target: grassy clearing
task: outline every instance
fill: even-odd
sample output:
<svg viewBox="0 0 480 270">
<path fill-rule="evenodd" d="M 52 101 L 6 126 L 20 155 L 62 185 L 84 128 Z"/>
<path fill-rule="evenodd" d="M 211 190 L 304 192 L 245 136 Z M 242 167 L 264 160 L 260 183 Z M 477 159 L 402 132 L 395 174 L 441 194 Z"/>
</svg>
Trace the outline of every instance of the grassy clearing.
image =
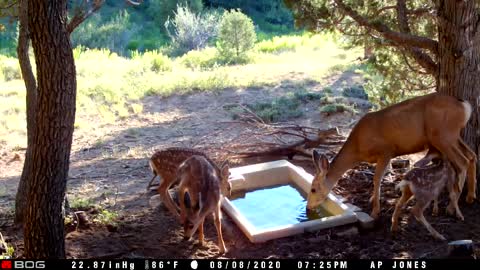
<svg viewBox="0 0 480 270">
<path fill-rule="evenodd" d="M 255 51 L 250 55 L 251 63 L 243 65 L 224 66 L 212 47 L 199 51 L 192 51 L 181 57 L 172 59 L 156 51 L 148 52 L 143 54 L 133 53 L 131 58 L 121 57 L 107 50 L 89 50 L 79 47 L 74 50 L 78 85 L 76 129 L 89 129 L 96 125 L 113 123 L 143 112 L 142 98 L 148 95 L 168 96 L 178 94 L 187 94 L 199 91 L 217 92 L 226 89 L 244 89 L 250 87 L 267 87 L 275 85 L 285 79 L 300 81 L 305 79 L 321 82 L 333 73 L 342 72 L 361 54 L 361 50 L 342 50 L 332 35 L 314 35 L 306 34 L 293 36 L 277 37 L 257 43 Z M 25 104 L 25 89 L 21 77 L 17 59 L 0 56 L 0 144 L 5 144 L 11 147 L 25 147 L 26 141 Z"/>
<path fill-rule="evenodd" d="M 266 102 L 259 102 L 251 104 L 246 104 L 247 109 L 254 113 L 265 122 L 269 123 L 290 120 L 302 116 L 304 113 L 300 105 L 312 101 L 319 100 L 323 97 L 323 93 L 313 92 L 309 92 L 303 89 L 296 92 L 289 93 L 285 96 Z M 231 113 L 233 119 L 238 119 L 245 112 L 244 108 L 237 106 L 224 107 Z"/>
</svg>

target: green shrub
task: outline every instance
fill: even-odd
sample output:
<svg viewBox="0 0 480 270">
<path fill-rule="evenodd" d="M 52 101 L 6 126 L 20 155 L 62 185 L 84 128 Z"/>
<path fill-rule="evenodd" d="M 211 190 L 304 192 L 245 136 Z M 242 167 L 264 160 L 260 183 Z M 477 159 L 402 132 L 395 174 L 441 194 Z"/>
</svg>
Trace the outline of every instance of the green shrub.
<svg viewBox="0 0 480 270">
<path fill-rule="evenodd" d="M 346 112 L 357 113 L 357 112 L 352 106 L 341 103 L 332 103 L 321 107 L 320 110 L 321 113 L 324 113 L 328 115 L 335 113 L 341 113 Z"/>
<path fill-rule="evenodd" d="M 129 45 L 129 41 L 133 34 L 138 31 L 138 27 L 130 22 L 130 15 L 127 10 L 122 10 L 114 15 L 109 21 L 104 21 L 99 13 L 93 14 L 89 20 L 81 24 L 72 34 L 72 43 L 74 47 L 81 45 L 90 48 L 102 48 L 122 54 Z"/>
<path fill-rule="evenodd" d="M 188 6 L 188 7 L 193 13 L 197 13 L 201 12 L 203 8 L 203 4 L 201 0 L 150 0 L 148 4 L 147 11 L 147 15 L 154 21 L 158 28 L 160 28 L 166 34 L 165 28 L 163 27 L 168 19 L 175 17 L 175 13 L 178 5 L 184 6 Z"/>
<path fill-rule="evenodd" d="M 5 57 L 0 55 L 0 78 L 4 77 L 3 78 L 4 81 L 18 80 L 22 78 L 19 64 L 17 59 L 13 58 Z"/>
<path fill-rule="evenodd" d="M 193 69 L 208 69 L 216 67 L 218 65 L 222 64 L 218 56 L 217 52 L 215 48 L 207 48 L 200 51 L 198 50 L 194 50 L 190 51 L 181 57 L 180 62 L 186 67 Z"/>
<path fill-rule="evenodd" d="M 343 96 L 348 97 L 360 98 L 361 99 L 368 100 L 368 96 L 364 89 L 362 85 L 353 85 L 355 86 L 348 87 L 343 89 L 343 93 L 342 91 Z"/>
<path fill-rule="evenodd" d="M 294 93 L 294 97 L 299 100 L 305 102 L 317 100 L 320 100 L 324 95 L 323 93 L 319 92 L 309 92 L 305 90 L 301 90 L 303 91 L 298 91 Z"/>
<path fill-rule="evenodd" d="M 192 50 L 198 50 L 204 48 L 211 40 L 217 36 L 220 17 L 219 13 L 213 12 L 199 13 L 195 13 L 186 6 L 181 6 L 179 5 L 176 10 L 174 17 L 167 20 L 165 25 L 168 35 L 172 41 L 171 45 L 173 49 L 173 54 L 180 55 Z"/>
<path fill-rule="evenodd" d="M 256 39 L 256 35 L 253 23 L 251 19 L 240 11 L 232 10 L 232 11 L 224 13 L 221 20 L 217 44 L 217 48 L 220 54 L 227 62 L 234 63 L 243 63 L 248 61 L 248 53 L 254 46 Z"/>
<path fill-rule="evenodd" d="M 152 54 L 151 66 L 151 70 L 155 72 L 162 72 L 171 71 L 172 69 L 172 61 L 166 56 L 162 54 Z"/>
<path fill-rule="evenodd" d="M 325 87 L 323 90 L 324 93 L 327 94 L 332 94 L 333 92 L 333 90 L 329 87 Z"/>
</svg>

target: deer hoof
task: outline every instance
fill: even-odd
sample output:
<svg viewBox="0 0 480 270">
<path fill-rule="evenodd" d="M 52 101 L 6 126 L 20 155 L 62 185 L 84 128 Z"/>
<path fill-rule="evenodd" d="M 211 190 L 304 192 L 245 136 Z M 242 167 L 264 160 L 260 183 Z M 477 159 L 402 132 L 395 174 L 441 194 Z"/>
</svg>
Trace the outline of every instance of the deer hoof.
<svg viewBox="0 0 480 270">
<path fill-rule="evenodd" d="M 475 201 L 476 197 L 475 195 L 471 196 L 473 195 L 467 195 L 466 200 L 467 203 L 470 204 L 471 204 Z"/>
</svg>

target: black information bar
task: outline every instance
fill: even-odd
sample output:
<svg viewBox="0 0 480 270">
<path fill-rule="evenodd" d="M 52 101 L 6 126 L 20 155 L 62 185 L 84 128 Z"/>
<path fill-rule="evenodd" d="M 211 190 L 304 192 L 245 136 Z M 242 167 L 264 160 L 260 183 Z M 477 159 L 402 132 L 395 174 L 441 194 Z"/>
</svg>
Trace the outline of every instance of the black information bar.
<svg viewBox="0 0 480 270">
<path fill-rule="evenodd" d="M 340 260 L 320 259 L 316 260 L 308 259 L 216 259 L 212 260 L 204 259 L 124 259 L 105 260 L 87 259 L 83 260 L 79 259 L 73 260 L 16 260 L 4 259 L 0 261 L 0 270 L 9 269 L 59 269 L 63 270 L 74 269 L 79 269 L 94 270 L 98 269 L 119 270 L 128 270 L 143 269 L 148 270 L 165 269 L 169 270 L 180 269 L 184 270 L 193 269 L 208 270 L 206 269 L 218 270 L 223 269 L 227 270 L 260 269 L 280 269 L 284 270 L 323 269 L 353 269 L 357 270 L 382 269 L 386 270 L 409 269 L 424 269 L 428 270 L 447 269 L 476 270 L 480 269 L 480 261 L 473 259 L 432 259 L 394 260 L 390 259 L 384 260 L 364 260 L 354 259 Z"/>
</svg>

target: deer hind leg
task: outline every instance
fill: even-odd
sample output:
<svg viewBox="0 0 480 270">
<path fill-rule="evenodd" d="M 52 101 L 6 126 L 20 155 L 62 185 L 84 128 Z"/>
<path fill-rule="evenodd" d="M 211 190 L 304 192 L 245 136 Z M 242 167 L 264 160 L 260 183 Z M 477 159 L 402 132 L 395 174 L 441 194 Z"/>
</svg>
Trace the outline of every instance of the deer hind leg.
<svg viewBox="0 0 480 270">
<path fill-rule="evenodd" d="M 463 153 L 467 158 L 469 160 L 469 164 L 467 173 L 468 177 L 467 176 L 468 182 L 467 180 L 468 193 L 466 198 L 466 202 L 469 203 L 473 203 L 476 198 L 476 170 L 477 156 L 465 143 L 461 138 L 459 141 L 459 145 Z"/>
<path fill-rule="evenodd" d="M 458 199 L 460 196 L 465 180 L 467 168 L 468 160 L 462 152 L 458 143 L 451 143 L 448 141 L 440 139 L 437 145 L 434 145 L 439 151 L 443 153 L 446 157 L 452 164 L 456 171 L 457 179 L 455 182 L 456 190 L 459 194 L 456 198 L 458 204 Z M 447 208 L 447 213 L 452 214 L 454 210 L 454 206 L 451 200 Z"/>
<path fill-rule="evenodd" d="M 165 206 L 172 214 L 178 218 L 180 209 L 179 208 L 174 202 L 169 192 L 169 189 L 174 182 L 177 182 L 175 181 L 171 181 L 169 180 L 171 179 L 162 177 L 163 180 L 160 185 L 158 189 L 158 193 L 160 194 L 160 197 Z"/>
<path fill-rule="evenodd" d="M 219 204 L 216 209 L 214 215 L 214 220 L 217 232 L 218 238 L 218 246 L 222 254 L 227 252 L 223 238 L 221 226 L 221 213 L 220 204 Z"/>
<path fill-rule="evenodd" d="M 398 219 L 401 213 L 402 209 L 404 205 L 413 195 L 409 186 L 407 184 L 402 190 L 402 195 L 398 200 L 396 204 L 394 212 L 392 216 L 392 220 L 391 231 L 394 232 L 398 231 Z"/>
<path fill-rule="evenodd" d="M 416 162 L 413 166 L 414 167 L 424 167 L 432 161 L 433 159 L 441 157 L 441 153 L 439 153 L 436 149 L 431 147 L 425 156 L 421 159 Z"/>
<path fill-rule="evenodd" d="M 380 211 L 380 199 L 381 185 L 381 181 L 385 173 L 386 169 L 388 166 L 390 159 L 388 158 L 382 158 L 377 161 L 374 178 L 373 180 L 374 184 L 374 187 L 373 194 L 370 200 L 371 201 L 373 205 L 371 214 L 372 218 L 377 219 L 379 215 Z"/>
<path fill-rule="evenodd" d="M 150 181 L 146 189 L 148 190 L 146 191 L 148 191 L 150 187 L 151 187 L 154 180 L 158 175 L 157 174 L 155 171 L 153 171 L 154 175 Z"/>
<path fill-rule="evenodd" d="M 426 219 L 423 214 L 423 213 L 426 207 L 427 208 L 430 203 L 425 200 L 418 200 L 418 197 L 416 203 L 412 209 L 412 213 L 415 217 L 417 221 L 424 225 L 433 237 L 440 240 L 446 240 L 444 236 L 434 229 Z"/>
</svg>

